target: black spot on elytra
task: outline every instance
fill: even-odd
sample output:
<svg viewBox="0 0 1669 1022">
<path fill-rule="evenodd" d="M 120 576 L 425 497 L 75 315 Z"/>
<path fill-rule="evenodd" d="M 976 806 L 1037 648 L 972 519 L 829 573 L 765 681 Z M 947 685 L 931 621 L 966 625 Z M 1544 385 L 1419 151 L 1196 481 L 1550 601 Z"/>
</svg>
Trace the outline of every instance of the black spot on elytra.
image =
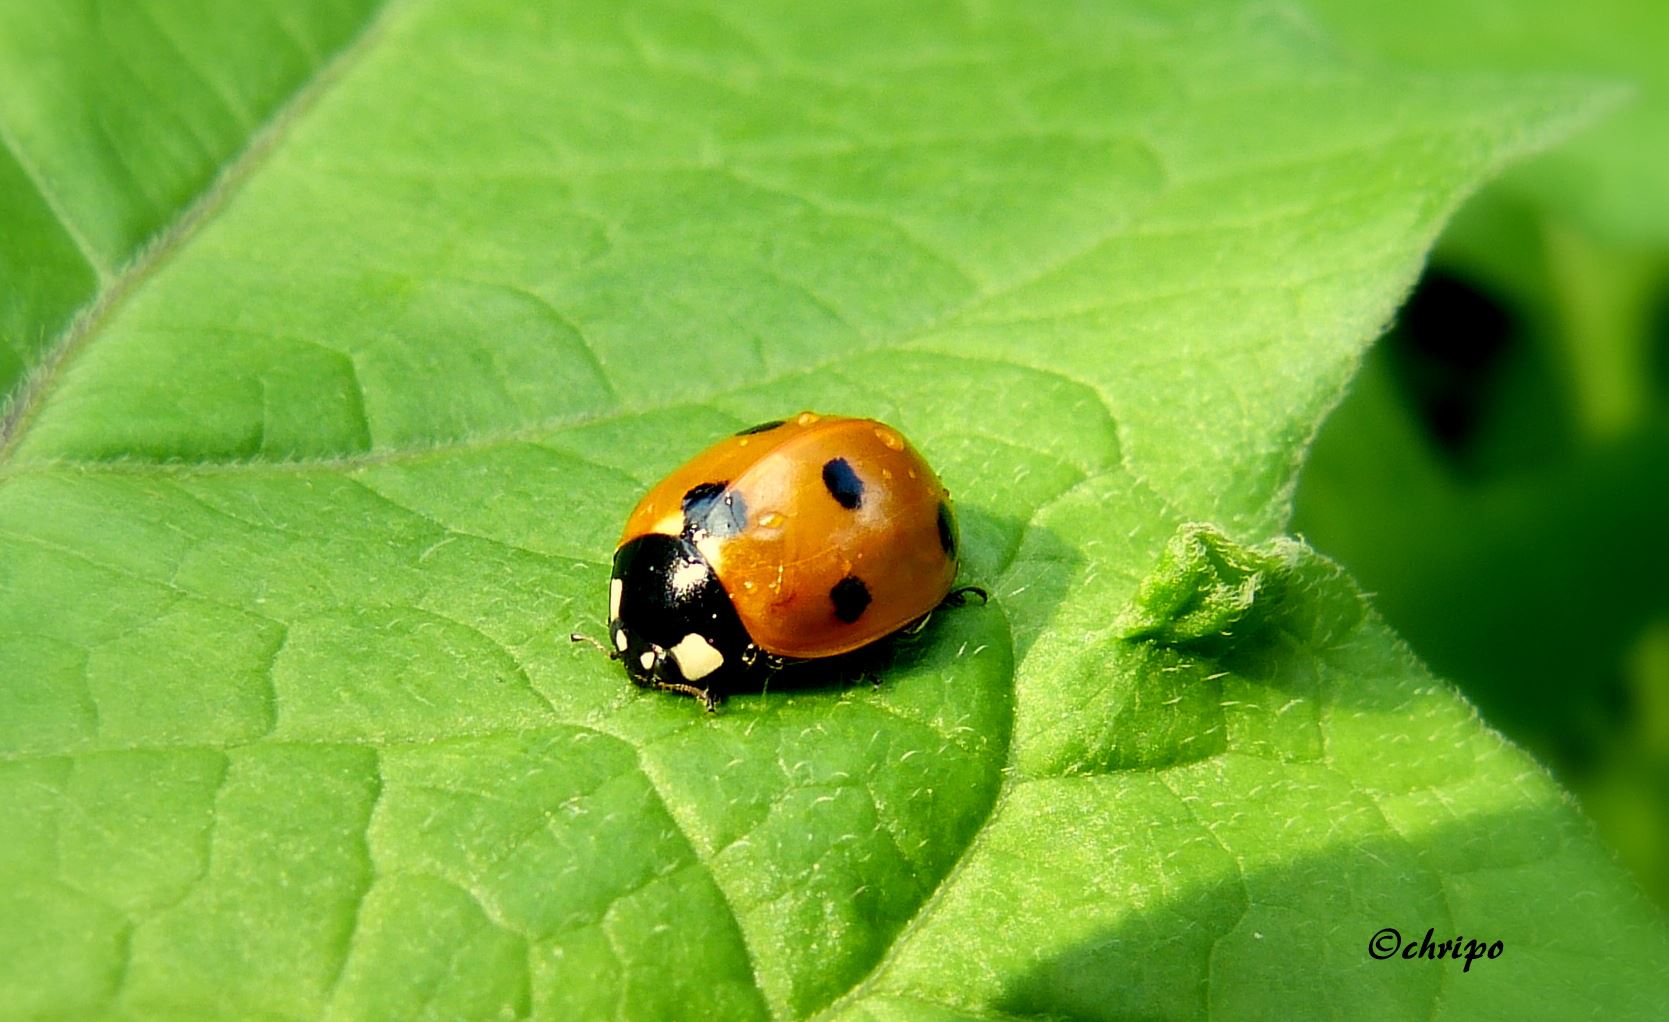
<svg viewBox="0 0 1669 1022">
<path fill-rule="evenodd" d="M 684 494 L 681 503 L 681 507 L 685 514 L 689 515 L 693 507 L 705 506 L 718 498 L 728 484 L 727 480 L 716 482 L 704 482 L 693 487 Z"/>
<path fill-rule="evenodd" d="M 938 504 L 937 517 L 937 525 L 941 545 L 947 557 L 952 558 L 956 557 L 956 539 L 954 523 L 948 505 L 942 501 Z"/>
<path fill-rule="evenodd" d="M 843 507 L 849 510 L 855 510 L 861 503 L 864 491 L 864 484 L 845 458 L 835 458 L 825 463 L 822 470 L 822 479 L 833 498 Z"/>
<path fill-rule="evenodd" d="M 684 518 L 683 535 L 690 538 L 715 537 L 722 538 L 741 532 L 746 523 L 746 504 L 740 494 L 726 489 L 728 483 L 722 481 L 701 483 L 687 491 L 681 502 Z"/>
<path fill-rule="evenodd" d="M 738 431 L 734 436 L 747 436 L 767 432 L 775 429 L 783 425 L 786 420 L 778 419 L 760 423 L 751 427 Z"/>
<path fill-rule="evenodd" d="M 871 595 L 865 583 L 856 576 L 849 575 L 843 578 L 831 588 L 830 595 L 836 617 L 843 622 L 852 623 L 858 620 L 871 602 Z"/>
</svg>

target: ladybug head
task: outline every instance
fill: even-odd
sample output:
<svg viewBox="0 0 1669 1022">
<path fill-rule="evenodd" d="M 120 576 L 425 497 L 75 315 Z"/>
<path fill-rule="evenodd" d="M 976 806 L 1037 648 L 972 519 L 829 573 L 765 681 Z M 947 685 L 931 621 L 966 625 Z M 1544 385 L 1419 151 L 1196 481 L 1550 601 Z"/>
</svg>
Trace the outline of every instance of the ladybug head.
<svg viewBox="0 0 1669 1022">
<path fill-rule="evenodd" d="M 691 686 L 703 690 L 725 689 L 727 682 L 745 672 L 752 662 L 752 642 L 710 564 L 687 539 L 651 532 L 624 543 L 615 554 L 611 581 L 610 638 L 635 685 L 658 688 Z"/>
</svg>

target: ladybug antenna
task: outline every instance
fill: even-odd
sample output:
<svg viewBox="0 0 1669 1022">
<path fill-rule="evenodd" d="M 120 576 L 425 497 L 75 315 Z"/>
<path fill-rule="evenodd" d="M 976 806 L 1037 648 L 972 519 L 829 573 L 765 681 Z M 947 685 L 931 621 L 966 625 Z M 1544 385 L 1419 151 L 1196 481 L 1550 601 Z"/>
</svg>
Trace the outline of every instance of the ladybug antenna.
<svg viewBox="0 0 1669 1022">
<path fill-rule="evenodd" d="M 956 588 L 948 593 L 942 602 L 942 605 L 956 607 L 964 605 L 967 601 L 967 597 L 971 595 L 977 595 L 982 604 L 986 604 L 990 601 L 988 593 L 984 588 L 972 585 Z"/>
<path fill-rule="evenodd" d="M 588 643 L 607 655 L 610 660 L 619 660 L 621 655 L 618 651 L 605 647 L 601 642 L 590 636 L 577 633 L 570 633 L 570 641 L 576 643 Z"/>
</svg>

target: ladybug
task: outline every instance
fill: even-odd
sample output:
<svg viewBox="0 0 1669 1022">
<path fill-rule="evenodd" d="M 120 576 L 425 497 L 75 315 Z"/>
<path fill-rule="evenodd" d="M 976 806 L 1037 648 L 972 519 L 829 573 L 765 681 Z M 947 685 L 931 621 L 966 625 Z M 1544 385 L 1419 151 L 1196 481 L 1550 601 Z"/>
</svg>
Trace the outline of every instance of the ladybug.
<svg viewBox="0 0 1669 1022">
<path fill-rule="evenodd" d="M 876 420 L 803 413 L 791 419 L 761 423 L 715 443 L 651 488 L 628 517 L 613 558 L 608 621 L 610 658 L 621 660 L 631 681 L 639 686 L 690 695 L 712 710 L 719 695 L 791 663 L 838 656 L 922 623 L 941 604 L 959 604 L 966 594 L 987 595 L 978 586 L 952 590 L 958 571 L 958 533 L 949 493 L 925 461 L 898 431 Z"/>
</svg>

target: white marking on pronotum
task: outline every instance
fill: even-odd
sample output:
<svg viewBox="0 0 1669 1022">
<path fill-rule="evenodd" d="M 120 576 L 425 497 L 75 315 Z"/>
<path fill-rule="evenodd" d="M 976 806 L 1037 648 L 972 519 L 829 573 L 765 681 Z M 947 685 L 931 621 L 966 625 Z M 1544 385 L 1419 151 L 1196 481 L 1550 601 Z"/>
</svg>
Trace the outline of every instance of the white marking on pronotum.
<svg viewBox="0 0 1669 1022">
<path fill-rule="evenodd" d="M 620 615 L 620 610 L 623 591 L 623 580 L 619 578 L 612 578 L 610 585 L 610 610 L 609 615 L 611 619 L 618 619 Z"/>
<path fill-rule="evenodd" d="M 701 636 L 691 632 L 670 650 L 686 680 L 695 681 L 707 676 L 722 665 L 724 661 L 722 654 Z"/>
<path fill-rule="evenodd" d="M 629 645 L 627 633 L 623 627 L 617 627 L 615 631 L 615 643 L 616 647 L 619 652 L 625 652 Z"/>
<path fill-rule="evenodd" d="M 721 571 L 722 555 L 722 544 L 720 540 L 708 536 L 697 541 L 696 546 L 698 551 L 706 562 L 709 570 L 716 574 Z"/>
<path fill-rule="evenodd" d="M 644 670 L 649 670 L 653 668 L 656 660 L 655 653 L 651 650 L 645 650 L 640 657 L 640 664 Z"/>
<path fill-rule="evenodd" d="M 703 564 L 696 561 L 685 561 L 673 570 L 671 581 L 672 588 L 678 593 L 686 593 L 694 590 L 703 582 L 707 574 L 707 567 Z"/>
</svg>

